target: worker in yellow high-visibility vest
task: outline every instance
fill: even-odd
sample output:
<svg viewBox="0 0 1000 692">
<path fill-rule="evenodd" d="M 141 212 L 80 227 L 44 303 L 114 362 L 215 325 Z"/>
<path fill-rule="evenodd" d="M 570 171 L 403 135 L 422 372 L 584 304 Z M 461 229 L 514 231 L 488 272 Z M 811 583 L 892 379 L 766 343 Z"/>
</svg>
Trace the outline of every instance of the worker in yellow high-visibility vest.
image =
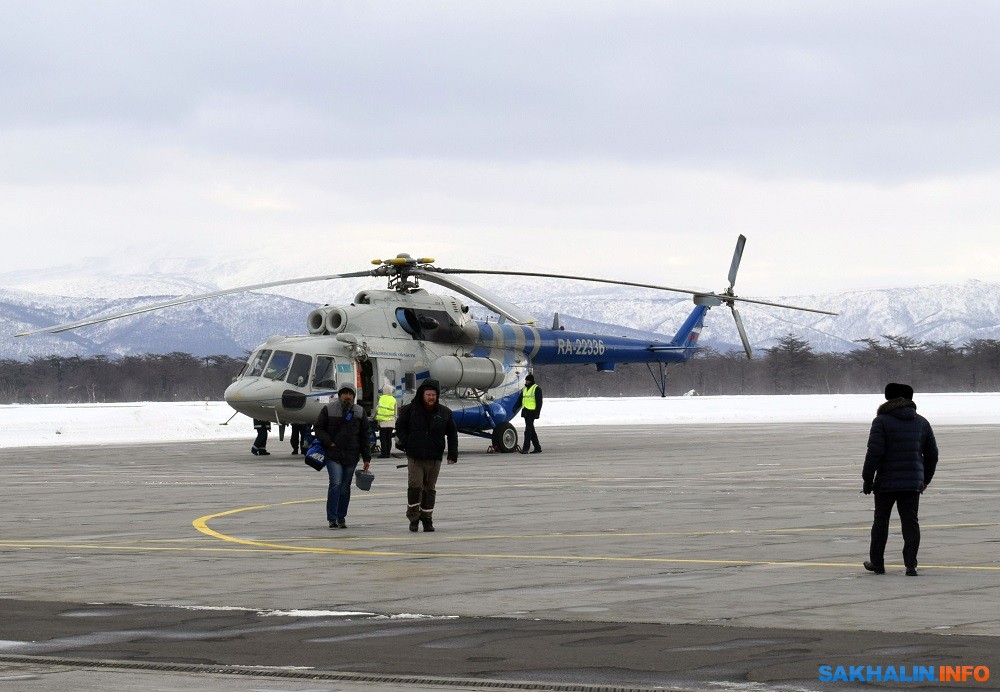
<svg viewBox="0 0 1000 692">
<path fill-rule="evenodd" d="M 394 429 L 395 425 L 397 402 L 391 385 L 387 384 L 382 387 L 382 393 L 379 398 L 376 407 L 374 418 L 379 428 L 380 458 L 389 458 L 390 454 Z"/>
<path fill-rule="evenodd" d="M 530 446 L 534 445 L 534 449 L 529 451 L 533 454 L 541 453 L 542 451 L 534 426 L 534 421 L 540 417 L 543 400 L 542 390 L 535 382 L 533 374 L 529 373 L 525 379 L 525 384 L 515 404 L 513 411 L 515 415 L 520 408 L 521 415 L 525 422 L 524 442 L 520 450 L 522 454 L 528 454 Z"/>
</svg>

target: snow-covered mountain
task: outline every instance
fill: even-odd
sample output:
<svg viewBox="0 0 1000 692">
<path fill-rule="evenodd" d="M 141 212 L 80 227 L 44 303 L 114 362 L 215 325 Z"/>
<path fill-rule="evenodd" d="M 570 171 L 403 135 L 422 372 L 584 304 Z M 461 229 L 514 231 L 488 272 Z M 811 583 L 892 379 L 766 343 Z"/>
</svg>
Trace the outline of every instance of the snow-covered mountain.
<svg viewBox="0 0 1000 692">
<path fill-rule="evenodd" d="M 289 278 L 358 270 L 354 267 L 312 267 L 292 257 L 277 263 L 235 259 L 221 264 L 189 259 L 162 259 L 132 267 L 133 273 L 123 273 L 99 262 L 44 271 L 0 275 L 0 358 L 21 359 L 55 354 L 84 356 L 179 352 L 241 356 L 272 334 L 305 334 L 305 317 L 316 304 L 348 304 L 361 289 L 385 287 L 382 279 L 324 281 L 216 298 L 92 326 L 59 335 L 12 338 L 19 332 L 186 295 Z M 858 347 L 857 340 L 891 335 L 958 345 L 977 338 L 1000 339 L 1000 284 L 970 280 L 962 284 L 775 297 L 753 297 L 840 312 L 837 317 L 745 304 L 738 306 L 755 350 L 766 349 L 790 332 L 810 343 L 816 351 L 843 351 Z M 672 336 L 692 307 L 689 297 L 652 291 L 557 280 L 476 276 L 476 282 L 538 317 L 541 325 L 549 326 L 554 312 L 568 329 L 616 334 L 652 331 Z M 708 315 L 700 343 L 725 351 L 741 348 L 734 322 L 727 308 L 716 308 Z M 444 292 L 431 284 L 429 290 Z"/>
</svg>

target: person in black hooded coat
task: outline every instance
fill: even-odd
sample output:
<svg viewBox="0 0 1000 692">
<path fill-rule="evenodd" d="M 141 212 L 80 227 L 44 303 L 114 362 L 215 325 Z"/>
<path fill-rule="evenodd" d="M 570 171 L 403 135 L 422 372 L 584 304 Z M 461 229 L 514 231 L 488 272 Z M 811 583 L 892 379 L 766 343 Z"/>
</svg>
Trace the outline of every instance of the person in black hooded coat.
<svg viewBox="0 0 1000 692">
<path fill-rule="evenodd" d="M 938 459 L 938 449 L 933 431 L 928 421 L 916 412 L 912 387 L 904 384 L 891 383 L 885 387 L 886 402 L 881 405 L 872 424 L 868 440 L 866 457 L 862 473 L 864 494 L 875 493 L 875 507 L 870 546 L 870 559 L 864 562 L 864 568 L 877 574 L 884 574 L 884 555 L 892 509 L 895 504 L 900 518 L 904 542 L 903 555 L 907 576 L 916 576 L 917 556 L 920 540 L 918 516 L 919 498 L 934 476 Z"/>
<path fill-rule="evenodd" d="M 406 515 L 409 520 L 409 531 L 418 531 L 418 522 L 423 524 L 424 532 L 434 531 L 432 515 L 436 500 L 436 483 L 440 470 L 447 440 L 447 459 L 449 464 L 457 463 L 458 445 L 457 427 L 451 410 L 439 402 L 440 386 L 437 380 L 427 379 L 419 387 L 413 400 L 400 410 L 396 423 L 396 432 L 400 447 L 407 455 L 408 482 Z"/>
</svg>

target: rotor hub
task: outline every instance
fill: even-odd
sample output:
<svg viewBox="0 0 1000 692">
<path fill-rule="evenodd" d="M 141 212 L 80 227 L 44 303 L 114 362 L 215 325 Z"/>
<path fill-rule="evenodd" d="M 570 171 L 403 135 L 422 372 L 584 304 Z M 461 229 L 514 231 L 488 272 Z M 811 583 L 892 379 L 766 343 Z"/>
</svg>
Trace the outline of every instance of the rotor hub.
<svg viewBox="0 0 1000 692">
<path fill-rule="evenodd" d="M 415 258 L 407 253 L 400 253 L 396 257 L 387 259 L 374 259 L 370 262 L 378 268 L 372 271 L 374 276 L 384 276 L 388 278 L 388 289 L 402 293 L 409 293 L 419 289 L 419 279 L 412 274 L 422 269 L 430 267 L 435 260 L 431 258 Z"/>
</svg>

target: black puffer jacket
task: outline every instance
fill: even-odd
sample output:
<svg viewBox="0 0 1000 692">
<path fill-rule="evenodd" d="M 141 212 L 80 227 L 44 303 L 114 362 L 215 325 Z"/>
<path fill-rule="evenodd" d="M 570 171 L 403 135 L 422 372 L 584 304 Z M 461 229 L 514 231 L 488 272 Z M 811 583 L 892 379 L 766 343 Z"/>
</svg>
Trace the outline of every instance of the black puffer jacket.
<svg viewBox="0 0 1000 692">
<path fill-rule="evenodd" d="M 934 434 L 928 421 L 916 413 L 916 405 L 908 399 L 898 398 L 886 402 L 879 407 L 877 416 L 872 423 L 862 475 L 865 482 L 874 482 L 876 492 L 890 492 L 921 491 L 933 478 L 938 460 L 938 450 Z"/>
<path fill-rule="evenodd" d="M 437 402 L 429 411 L 425 406 L 423 400 L 424 391 L 431 388 L 440 395 L 440 388 L 437 380 L 429 379 L 424 381 L 418 389 L 413 400 L 400 410 L 396 423 L 396 431 L 400 446 L 410 458 L 426 461 L 440 461 L 445 453 L 445 441 L 447 440 L 448 457 L 449 461 L 457 461 L 458 455 L 457 427 L 451 409 Z"/>
</svg>

